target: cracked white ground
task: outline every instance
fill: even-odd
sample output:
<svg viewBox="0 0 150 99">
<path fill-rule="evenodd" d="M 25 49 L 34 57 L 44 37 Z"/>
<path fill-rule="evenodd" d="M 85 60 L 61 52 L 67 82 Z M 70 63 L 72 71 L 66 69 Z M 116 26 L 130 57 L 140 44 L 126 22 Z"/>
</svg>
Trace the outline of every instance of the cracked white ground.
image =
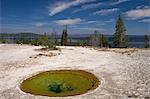
<svg viewBox="0 0 150 99">
<path fill-rule="evenodd" d="M 42 47 L 38 47 L 26 45 L 4 44 L 0 44 L 0 99 L 128 99 L 141 98 L 150 99 L 150 49 L 107 49 L 109 50 L 101 49 L 97 49 L 81 47 L 60 47 L 61 51 L 36 51 L 33 49 L 38 49 Z M 18 87 L 21 81 L 27 77 L 42 71 L 51 70 L 55 70 L 57 69 L 79 69 L 88 71 L 96 75 L 102 83 L 100 84 L 98 88 L 85 94 L 75 96 L 63 97 L 53 97 L 37 96 L 29 94 L 23 93 Z"/>
</svg>

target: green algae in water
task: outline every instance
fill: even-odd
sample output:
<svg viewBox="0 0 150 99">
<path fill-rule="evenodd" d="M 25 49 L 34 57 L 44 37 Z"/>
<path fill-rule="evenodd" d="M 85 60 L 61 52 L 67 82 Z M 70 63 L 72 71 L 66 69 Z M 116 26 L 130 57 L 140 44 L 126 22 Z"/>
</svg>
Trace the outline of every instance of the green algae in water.
<svg viewBox="0 0 150 99">
<path fill-rule="evenodd" d="M 48 86 L 49 90 L 50 91 L 54 91 L 52 92 L 59 93 L 69 91 L 71 91 L 75 89 L 70 86 L 72 85 L 62 82 L 64 83 L 59 84 L 55 82 L 53 83 Z"/>
<path fill-rule="evenodd" d="M 99 81 L 94 75 L 88 72 L 80 70 L 57 70 L 55 71 L 48 71 L 40 73 L 27 79 L 22 82 L 20 86 L 21 90 L 27 93 L 33 94 L 36 95 L 48 96 L 55 97 L 59 96 L 63 97 L 68 96 L 72 96 L 81 94 L 85 93 L 90 90 L 94 89 L 98 87 Z"/>
</svg>

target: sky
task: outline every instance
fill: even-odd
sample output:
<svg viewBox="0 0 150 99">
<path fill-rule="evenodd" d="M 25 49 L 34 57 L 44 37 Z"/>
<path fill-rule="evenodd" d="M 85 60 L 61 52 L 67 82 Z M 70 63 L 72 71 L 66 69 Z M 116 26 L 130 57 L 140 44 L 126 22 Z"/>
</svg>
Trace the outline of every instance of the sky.
<svg viewBox="0 0 150 99">
<path fill-rule="evenodd" d="M 67 24 L 69 33 L 73 35 L 74 34 L 90 34 L 94 32 L 96 30 L 104 34 L 114 34 L 115 30 L 115 25 L 119 14 L 120 15 L 124 18 L 123 19 L 124 23 L 127 31 L 126 31 L 128 35 L 142 35 L 150 33 L 150 1 L 148 0 L 0 0 L 0 32 L 3 33 L 13 33 L 24 32 L 43 33 L 45 32 L 50 33 L 55 30 L 58 34 L 62 34 L 62 30 Z"/>
</svg>

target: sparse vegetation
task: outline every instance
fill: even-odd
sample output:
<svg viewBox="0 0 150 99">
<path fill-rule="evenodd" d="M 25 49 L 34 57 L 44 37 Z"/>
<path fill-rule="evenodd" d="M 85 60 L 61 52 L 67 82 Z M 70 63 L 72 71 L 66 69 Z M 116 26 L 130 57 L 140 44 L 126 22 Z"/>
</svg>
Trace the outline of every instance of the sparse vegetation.
<svg viewBox="0 0 150 99">
<path fill-rule="evenodd" d="M 98 31 L 94 31 L 94 35 L 93 33 L 90 37 L 90 45 L 98 47 L 108 47 L 108 41 L 106 37 L 104 37 L 104 35 L 99 33 Z"/>
<path fill-rule="evenodd" d="M 49 42 L 48 37 L 46 33 L 44 33 L 44 37 L 43 35 L 40 39 L 39 37 L 38 43 L 39 41 L 39 45 L 45 46 L 47 48 L 49 46 Z"/>
<path fill-rule="evenodd" d="M 39 46 L 39 44 L 38 39 L 34 39 L 36 40 L 32 40 L 31 45 Z"/>
<path fill-rule="evenodd" d="M 56 46 L 57 42 L 56 37 L 56 32 L 52 32 L 51 35 L 50 42 L 49 39 L 46 33 L 45 32 L 43 37 L 42 35 L 42 37 L 38 39 L 32 40 L 31 44 L 37 46 L 42 45 L 40 46 L 45 46 L 46 50 L 47 48 L 50 49 L 55 49 L 53 50 L 57 49 Z"/>
</svg>

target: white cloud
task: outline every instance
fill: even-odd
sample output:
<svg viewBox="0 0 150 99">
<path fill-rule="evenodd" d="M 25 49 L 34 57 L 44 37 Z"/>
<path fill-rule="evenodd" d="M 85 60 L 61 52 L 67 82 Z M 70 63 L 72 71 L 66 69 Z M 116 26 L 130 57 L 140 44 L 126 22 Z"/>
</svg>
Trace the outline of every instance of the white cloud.
<svg viewBox="0 0 150 99">
<path fill-rule="evenodd" d="M 100 3 L 102 2 L 97 3 L 89 4 L 81 6 L 82 7 L 74 11 L 74 13 L 85 10 L 95 8 L 101 6 L 107 6 L 112 5 L 110 6 L 115 5 L 117 5 L 131 0 L 119 0 L 114 2 L 108 3 Z"/>
<path fill-rule="evenodd" d="M 103 5 L 103 3 L 94 3 L 92 4 L 82 5 L 81 8 L 78 9 L 74 11 L 74 13 L 85 10 L 95 8 L 101 5 Z"/>
<path fill-rule="evenodd" d="M 144 19 L 139 21 L 139 22 L 150 23 L 150 18 L 146 19 Z"/>
<path fill-rule="evenodd" d="M 87 21 L 88 24 L 97 23 L 97 21 Z"/>
<path fill-rule="evenodd" d="M 136 9 L 138 9 L 149 8 L 149 6 L 141 5 L 139 6 L 137 6 Z"/>
<path fill-rule="evenodd" d="M 80 27 L 76 28 L 80 30 L 84 30 L 95 31 L 93 30 L 101 31 L 105 31 L 105 29 L 93 27 L 84 27 L 78 28 Z"/>
<path fill-rule="evenodd" d="M 134 9 L 127 12 L 126 11 L 126 16 L 130 18 L 131 19 L 136 20 L 134 19 L 139 19 L 143 18 L 150 17 L 150 8 L 144 8 L 142 9 Z"/>
<path fill-rule="evenodd" d="M 128 1 L 130 0 L 118 0 L 118 1 L 111 3 L 111 5 L 115 5 L 123 3 Z"/>
<path fill-rule="evenodd" d="M 80 4 L 91 2 L 95 1 L 97 0 L 74 0 L 70 2 L 59 2 L 55 4 L 54 5 L 54 6 L 47 7 L 49 8 L 49 15 L 52 16 L 65 10 L 71 7 L 76 6 Z"/>
<path fill-rule="evenodd" d="M 77 24 L 83 21 L 82 19 L 78 18 L 74 19 L 66 19 L 54 21 L 56 23 L 59 25 L 72 25 Z"/>
<path fill-rule="evenodd" d="M 94 12 L 93 14 L 103 15 L 107 15 L 117 11 L 120 9 L 116 8 L 113 8 L 111 9 L 104 9 Z"/>
<path fill-rule="evenodd" d="M 44 26 L 46 24 L 44 23 L 36 23 L 35 26 L 40 27 Z"/>
</svg>

